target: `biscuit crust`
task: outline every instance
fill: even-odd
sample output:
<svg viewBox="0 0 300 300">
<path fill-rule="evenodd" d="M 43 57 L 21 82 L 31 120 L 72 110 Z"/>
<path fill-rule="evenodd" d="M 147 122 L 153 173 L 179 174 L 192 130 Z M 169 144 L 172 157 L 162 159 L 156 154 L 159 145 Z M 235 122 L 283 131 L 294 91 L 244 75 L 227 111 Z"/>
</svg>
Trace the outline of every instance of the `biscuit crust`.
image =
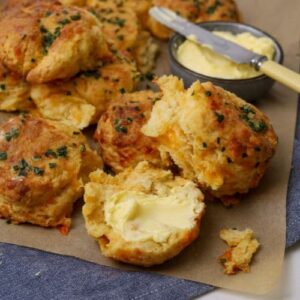
<svg viewBox="0 0 300 300">
<path fill-rule="evenodd" d="M 101 26 L 97 18 L 86 10 L 76 7 L 64 7 L 55 1 L 30 1 L 17 5 L 9 5 L 3 8 L 0 13 L 0 26 L 7 29 L 0 31 L 0 59 L 7 69 L 23 77 L 28 81 L 37 83 L 48 82 L 57 79 L 62 79 L 72 77 L 78 72 L 95 68 L 104 59 L 111 56 L 101 31 Z"/>
<path fill-rule="evenodd" d="M 90 149 L 84 136 L 74 128 L 28 115 L 22 115 L 13 118 L 0 126 L 0 168 L 1 172 L 0 185 L 0 217 L 8 219 L 17 224 L 26 222 L 46 227 L 53 227 L 62 226 L 69 229 L 71 222 L 71 214 L 75 201 L 82 196 L 84 183 L 89 173 L 102 165 L 100 158 Z"/>
<path fill-rule="evenodd" d="M 102 116 L 99 121 L 97 129 L 94 138 L 98 141 L 101 151 L 104 163 L 111 167 L 115 172 L 119 172 L 130 166 L 134 167 L 139 162 L 144 160 L 156 165 L 162 165 L 159 152 L 152 138 L 146 136 L 139 131 L 149 118 L 154 103 L 160 99 L 161 94 L 150 91 L 141 91 L 133 93 L 126 93 L 116 98 L 110 105 L 107 110 Z"/>
</svg>

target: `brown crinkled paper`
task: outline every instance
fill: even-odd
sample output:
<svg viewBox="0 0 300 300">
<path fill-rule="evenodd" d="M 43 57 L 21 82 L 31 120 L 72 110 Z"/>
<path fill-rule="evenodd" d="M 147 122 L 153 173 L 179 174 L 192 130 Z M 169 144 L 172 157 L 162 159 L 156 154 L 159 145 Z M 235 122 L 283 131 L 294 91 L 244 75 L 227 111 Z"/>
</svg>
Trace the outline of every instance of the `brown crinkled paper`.
<svg viewBox="0 0 300 300">
<path fill-rule="evenodd" d="M 199 239 L 184 251 L 176 258 L 165 264 L 152 269 L 154 272 L 205 283 L 220 287 L 246 292 L 261 294 L 268 292 L 275 284 L 280 275 L 284 256 L 286 221 L 286 198 L 288 179 L 290 171 L 296 114 L 297 95 L 283 86 L 276 84 L 268 96 L 256 103 L 270 118 L 279 137 L 279 145 L 277 153 L 259 187 L 246 196 L 240 205 L 229 210 L 218 204 L 209 204 Z M 142 270 L 122 264 L 117 263 L 102 256 L 95 241 L 87 235 L 81 213 L 81 204 L 78 204 L 73 220 L 73 226 L 68 236 L 64 236 L 54 229 L 45 229 L 29 225 L 7 225 L 4 219 L 0 221 L 0 241 L 20 245 L 31 247 L 59 254 L 73 256 L 92 262 L 125 270 Z M 300 6 L 299 0 L 282 1 L 278 0 L 269 1 L 259 0 L 243 0 L 237 1 L 245 22 L 262 29 L 276 37 L 283 46 L 285 54 L 285 65 L 297 71 L 298 66 L 297 51 L 299 50 Z M 261 247 L 252 264 L 250 273 L 240 273 L 234 276 L 227 276 L 223 274 L 222 267 L 218 262 L 217 257 L 224 252 L 226 246 L 219 238 L 219 231 L 225 227 L 235 227 L 239 229 L 251 228 L 261 243 Z M 166 53 L 165 49 L 159 59 L 157 74 L 165 74 L 169 72 Z M 0 117 L 2 121 L 7 118 L 7 114 L 1 113 Z"/>
</svg>

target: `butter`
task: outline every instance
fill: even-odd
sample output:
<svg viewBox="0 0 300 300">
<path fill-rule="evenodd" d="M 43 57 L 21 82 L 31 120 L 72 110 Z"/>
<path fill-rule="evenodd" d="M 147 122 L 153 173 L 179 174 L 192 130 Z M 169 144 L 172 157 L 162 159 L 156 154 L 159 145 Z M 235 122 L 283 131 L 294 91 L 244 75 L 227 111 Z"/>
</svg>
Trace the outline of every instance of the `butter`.
<svg viewBox="0 0 300 300">
<path fill-rule="evenodd" d="M 195 225 L 195 220 L 204 207 L 203 203 L 199 201 L 200 192 L 190 183 L 182 187 L 174 188 L 170 194 L 165 196 L 161 196 L 133 191 L 122 191 L 115 194 L 106 200 L 104 207 L 105 222 L 112 227 L 114 231 L 118 232 L 125 240 L 138 242 L 151 240 L 158 243 L 168 242 L 167 241 L 171 234 L 190 229 Z"/>
<path fill-rule="evenodd" d="M 243 79 L 255 77 L 261 75 L 262 73 L 256 70 L 247 64 L 238 64 L 223 56 L 218 54 L 207 46 L 195 43 L 191 38 L 180 45 L 177 52 L 177 58 L 180 63 L 189 69 L 201 74 L 213 77 L 227 79 Z M 229 32 L 215 31 L 213 33 L 224 38 L 240 45 L 248 49 L 261 55 L 265 55 L 272 61 L 275 51 L 272 40 L 266 37 L 256 37 L 247 32 L 242 33 L 235 35 Z"/>
</svg>

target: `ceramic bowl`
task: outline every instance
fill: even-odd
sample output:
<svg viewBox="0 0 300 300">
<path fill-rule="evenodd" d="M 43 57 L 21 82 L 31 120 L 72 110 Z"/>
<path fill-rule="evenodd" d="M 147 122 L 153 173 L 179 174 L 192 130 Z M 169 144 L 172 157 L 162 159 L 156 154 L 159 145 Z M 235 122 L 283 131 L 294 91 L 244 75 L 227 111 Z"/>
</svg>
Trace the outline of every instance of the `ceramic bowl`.
<svg viewBox="0 0 300 300">
<path fill-rule="evenodd" d="M 178 61 L 176 56 L 178 47 L 185 41 L 185 38 L 179 34 L 175 34 L 170 40 L 168 49 L 171 72 L 175 75 L 183 79 L 186 87 L 190 86 L 194 81 L 199 80 L 202 82 L 210 81 L 216 85 L 220 86 L 227 90 L 232 92 L 244 99 L 249 101 L 253 101 L 262 97 L 268 92 L 274 83 L 274 80 L 264 75 L 259 76 L 247 79 L 222 79 L 208 76 L 198 73 L 187 68 Z M 214 22 L 209 22 L 199 23 L 198 25 L 210 31 L 228 31 L 234 34 L 245 32 L 249 32 L 253 35 L 259 37 L 268 37 L 273 41 L 275 50 L 274 60 L 282 65 L 284 56 L 282 48 L 276 39 L 261 30 L 249 25 L 237 23 L 213 21 Z"/>
</svg>

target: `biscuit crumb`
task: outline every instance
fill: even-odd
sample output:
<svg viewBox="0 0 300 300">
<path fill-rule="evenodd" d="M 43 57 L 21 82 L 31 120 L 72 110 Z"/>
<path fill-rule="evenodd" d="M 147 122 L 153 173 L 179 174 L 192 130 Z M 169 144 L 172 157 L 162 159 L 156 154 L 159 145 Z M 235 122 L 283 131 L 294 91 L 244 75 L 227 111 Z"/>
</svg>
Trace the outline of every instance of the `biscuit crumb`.
<svg viewBox="0 0 300 300">
<path fill-rule="evenodd" d="M 261 244 L 254 238 L 254 233 L 251 229 L 247 229 L 243 231 L 240 231 L 236 229 L 222 229 L 220 232 L 220 238 L 228 244 L 229 248 L 223 255 L 219 257 L 219 262 L 223 265 L 225 274 L 230 275 L 236 274 L 238 271 L 249 272 L 249 266 L 251 262 L 253 256 Z"/>
</svg>

